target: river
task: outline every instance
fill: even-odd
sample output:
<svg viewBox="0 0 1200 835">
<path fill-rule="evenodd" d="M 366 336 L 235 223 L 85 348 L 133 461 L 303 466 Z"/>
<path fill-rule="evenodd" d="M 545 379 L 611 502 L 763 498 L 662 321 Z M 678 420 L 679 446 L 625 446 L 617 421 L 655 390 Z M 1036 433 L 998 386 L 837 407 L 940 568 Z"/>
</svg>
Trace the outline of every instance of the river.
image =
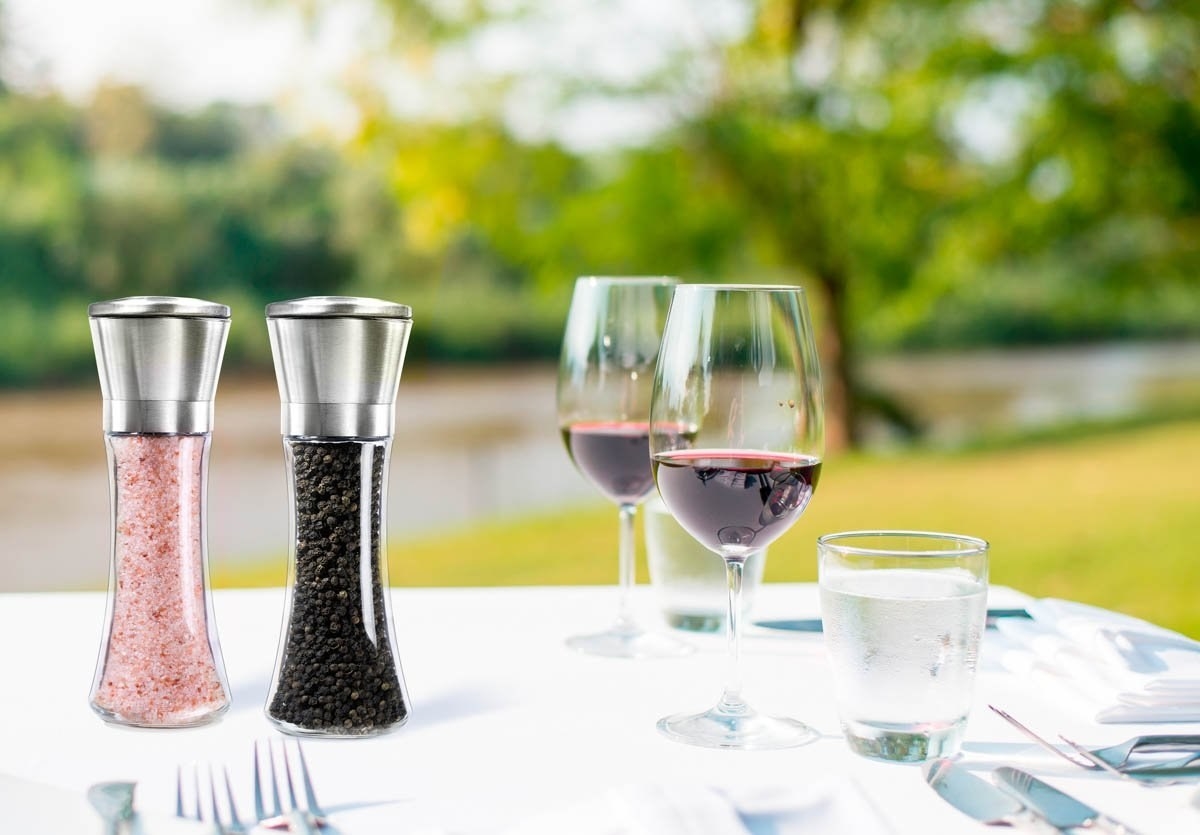
<svg viewBox="0 0 1200 835">
<path fill-rule="evenodd" d="M 389 534 L 393 540 L 422 536 L 489 518 L 543 511 L 598 500 L 595 491 L 573 470 L 556 429 L 552 365 L 483 369 L 408 369 L 400 385 L 388 500 Z M 1143 411 L 1200 405 L 1200 343 L 1133 345 L 884 358 L 867 363 L 863 376 L 922 420 L 935 442 L 954 443 L 988 431 L 1045 426 L 1081 419 L 1122 417 Z M 68 391 L 11 393 L 0 397 L 0 513 L 0 591 L 103 587 L 109 569 L 107 467 L 100 425 L 99 387 Z M 226 376 L 219 386 L 209 482 L 209 548 L 214 559 L 237 561 L 284 553 L 288 536 L 287 495 L 279 433 L 278 396 L 272 380 Z M 889 443 L 889 434 L 877 428 L 872 442 Z"/>
</svg>

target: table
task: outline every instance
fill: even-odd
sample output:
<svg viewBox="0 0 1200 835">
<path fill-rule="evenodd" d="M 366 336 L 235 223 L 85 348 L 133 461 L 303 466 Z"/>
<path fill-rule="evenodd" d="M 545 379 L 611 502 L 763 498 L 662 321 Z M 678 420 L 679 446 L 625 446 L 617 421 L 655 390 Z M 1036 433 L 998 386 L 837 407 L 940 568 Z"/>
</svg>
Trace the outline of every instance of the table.
<svg viewBox="0 0 1200 835">
<path fill-rule="evenodd" d="M 877 763 L 851 754 L 840 737 L 821 635 L 791 633 L 755 634 L 744 641 L 745 694 L 759 709 L 801 717 L 821 733 L 820 740 L 803 748 L 762 752 L 715 751 L 672 743 L 655 732 L 655 721 L 668 712 L 709 707 L 720 691 L 725 647 L 721 636 L 690 636 L 698 651 L 682 659 L 639 661 L 581 656 L 564 647 L 564 636 L 607 625 L 616 608 L 616 591 L 607 587 L 540 587 L 534 588 L 392 589 L 393 618 L 413 712 L 407 726 L 382 737 L 304 743 L 321 801 L 334 809 L 342 834 L 495 831 L 547 808 L 586 802 L 612 786 L 666 781 L 744 788 L 846 778 L 854 780 L 899 834 L 988 832 L 953 809 L 925 786 L 918 766 Z M 6 685 L 0 693 L 0 772 L 82 792 L 92 781 L 136 779 L 139 809 L 165 813 L 173 808 L 176 764 L 203 761 L 226 763 L 248 809 L 252 742 L 277 734 L 261 711 L 272 674 L 285 592 L 281 589 L 215 591 L 214 607 L 233 698 L 232 710 L 216 724 L 190 730 L 150 731 L 108 726 L 92 713 L 87 703 L 106 602 L 102 593 L 0 594 L 0 665 Z M 963 763 L 975 769 L 1010 763 L 1027 769 L 1148 834 L 1200 831 L 1200 810 L 1190 805 L 1194 787 L 1145 788 L 1077 769 L 1027 742 L 985 707 L 993 701 L 1036 728 L 1098 745 L 1164 726 L 1099 726 L 1067 704 L 1054 703 L 991 659 L 986 638 Z M 757 595 L 756 616 L 808 616 L 818 611 L 813 584 L 766 584 Z M 652 591 L 643 585 L 635 590 L 634 603 L 646 623 L 654 619 Z M 1016 593 L 993 589 L 993 604 L 1011 603 Z M 1200 725 L 1176 724 L 1171 731 L 1200 733 Z"/>
</svg>

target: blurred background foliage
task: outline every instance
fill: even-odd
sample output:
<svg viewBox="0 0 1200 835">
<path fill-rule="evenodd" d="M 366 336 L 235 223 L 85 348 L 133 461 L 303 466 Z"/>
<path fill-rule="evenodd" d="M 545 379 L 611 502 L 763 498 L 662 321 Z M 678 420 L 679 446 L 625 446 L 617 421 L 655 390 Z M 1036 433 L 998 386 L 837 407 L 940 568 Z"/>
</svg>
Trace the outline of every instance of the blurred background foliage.
<svg viewBox="0 0 1200 835">
<path fill-rule="evenodd" d="M 339 84 L 338 124 L 299 130 L 282 103 L 178 109 L 140 87 L 113 81 L 73 98 L 22 81 L 0 22 L 0 385 L 9 440 L 0 487 L 8 551 L 45 553 L 46 532 L 63 533 L 35 586 L 24 579 L 29 561 L 9 561 L 12 588 L 99 588 L 107 574 L 102 454 L 97 442 L 95 368 L 84 308 L 94 300 L 137 294 L 191 295 L 223 301 L 234 310 L 222 381 L 221 439 L 214 457 L 214 580 L 223 585 L 280 585 L 285 572 L 283 512 L 274 392 L 262 307 L 269 301 L 312 294 L 359 293 L 413 305 L 399 465 L 427 470 L 393 511 L 392 578 L 406 585 L 612 582 L 614 512 L 577 479 L 553 432 L 552 376 L 576 275 L 666 273 L 692 280 L 802 283 L 810 292 L 821 340 L 832 461 L 812 509 L 772 560 L 770 580 L 812 580 L 812 535 L 831 530 L 881 526 L 966 530 L 993 541 L 995 582 L 1112 607 L 1200 635 L 1194 475 L 1200 437 L 1200 0 L 367 0 L 374 25 Z M 237 0 L 307 14 L 315 32 L 345 0 Z M 53 456 L 26 441 L 32 431 L 56 436 Z"/>
<path fill-rule="evenodd" d="M 358 125 L 349 137 L 299 135 L 283 130 L 270 109 L 216 104 L 194 113 L 165 110 L 135 86 L 103 85 L 84 105 L 4 87 L 0 104 L 0 385 L 50 385 L 88 378 L 94 368 L 83 308 L 90 301 L 144 292 L 218 298 L 236 309 L 225 367 L 266 369 L 270 361 L 263 328 L 254 325 L 266 301 L 315 293 L 351 293 L 389 297 L 413 305 L 417 319 L 409 363 L 554 359 L 573 278 L 580 274 L 673 273 L 689 279 L 797 282 L 811 288 L 820 325 L 836 444 L 854 442 L 862 410 L 887 409 L 857 377 L 863 352 L 1200 336 L 1200 7 L 1195 1 L 1003 0 L 873 2 L 869 0 L 733 0 L 699 4 L 696 14 L 720 10 L 727 23 L 667 45 L 638 71 L 606 76 L 579 68 L 482 73 L 443 92 L 446 106 L 424 116 L 402 115 L 389 105 L 385 81 L 362 81 L 353 89 Z M 439 56 L 465 54 L 492 33 L 543 39 L 571 5 L 507 0 L 378 0 L 392 33 L 386 48 L 434 89 Z M 547 113 L 639 111 L 653 127 L 628 141 L 578 144 L 521 125 L 513 114 L 534 97 Z"/>
</svg>

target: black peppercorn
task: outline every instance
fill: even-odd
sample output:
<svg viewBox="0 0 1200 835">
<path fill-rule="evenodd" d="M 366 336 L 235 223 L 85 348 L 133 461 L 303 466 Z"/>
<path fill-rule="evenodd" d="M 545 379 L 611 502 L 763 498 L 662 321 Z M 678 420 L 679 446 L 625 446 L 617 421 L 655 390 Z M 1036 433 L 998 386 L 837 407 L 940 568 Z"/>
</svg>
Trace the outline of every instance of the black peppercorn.
<svg viewBox="0 0 1200 835">
<path fill-rule="evenodd" d="M 387 445 L 384 441 L 289 441 L 293 496 L 295 548 L 290 608 L 281 647 L 275 684 L 267 705 L 267 715 L 286 730 L 313 734 L 358 735 L 377 733 L 404 721 L 408 713 L 385 606 L 381 545 L 382 503 Z"/>
</svg>

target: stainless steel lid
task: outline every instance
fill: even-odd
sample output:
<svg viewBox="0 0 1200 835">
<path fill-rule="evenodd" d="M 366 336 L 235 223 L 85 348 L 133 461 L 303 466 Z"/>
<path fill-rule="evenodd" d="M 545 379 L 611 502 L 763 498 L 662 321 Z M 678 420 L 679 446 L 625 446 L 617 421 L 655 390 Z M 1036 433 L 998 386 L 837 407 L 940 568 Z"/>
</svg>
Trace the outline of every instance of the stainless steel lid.
<svg viewBox="0 0 1200 835">
<path fill-rule="evenodd" d="M 230 321 L 230 307 L 216 303 L 183 297 L 139 296 L 94 303 L 88 309 L 103 401 L 103 429 L 109 432 L 190 434 L 210 432 L 213 425 L 213 403 Z"/>
<path fill-rule="evenodd" d="M 188 318 L 207 318 L 230 319 L 230 309 L 227 305 L 188 297 L 152 296 L 135 296 L 89 304 L 89 317 L 139 317 L 170 316 Z"/>
<path fill-rule="evenodd" d="M 266 306 L 266 314 L 268 318 L 314 318 L 325 317 L 388 318 L 411 319 L 411 308 L 407 305 L 379 299 L 341 296 L 315 296 L 271 303 Z"/>
<path fill-rule="evenodd" d="M 377 299 L 334 296 L 297 299 L 269 304 L 266 309 L 268 329 L 281 401 L 281 429 L 284 437 L 371 438 L 391 437 L 394 430 L 394 405 L 411 325 L 411 307 Z"/>
</svg>

